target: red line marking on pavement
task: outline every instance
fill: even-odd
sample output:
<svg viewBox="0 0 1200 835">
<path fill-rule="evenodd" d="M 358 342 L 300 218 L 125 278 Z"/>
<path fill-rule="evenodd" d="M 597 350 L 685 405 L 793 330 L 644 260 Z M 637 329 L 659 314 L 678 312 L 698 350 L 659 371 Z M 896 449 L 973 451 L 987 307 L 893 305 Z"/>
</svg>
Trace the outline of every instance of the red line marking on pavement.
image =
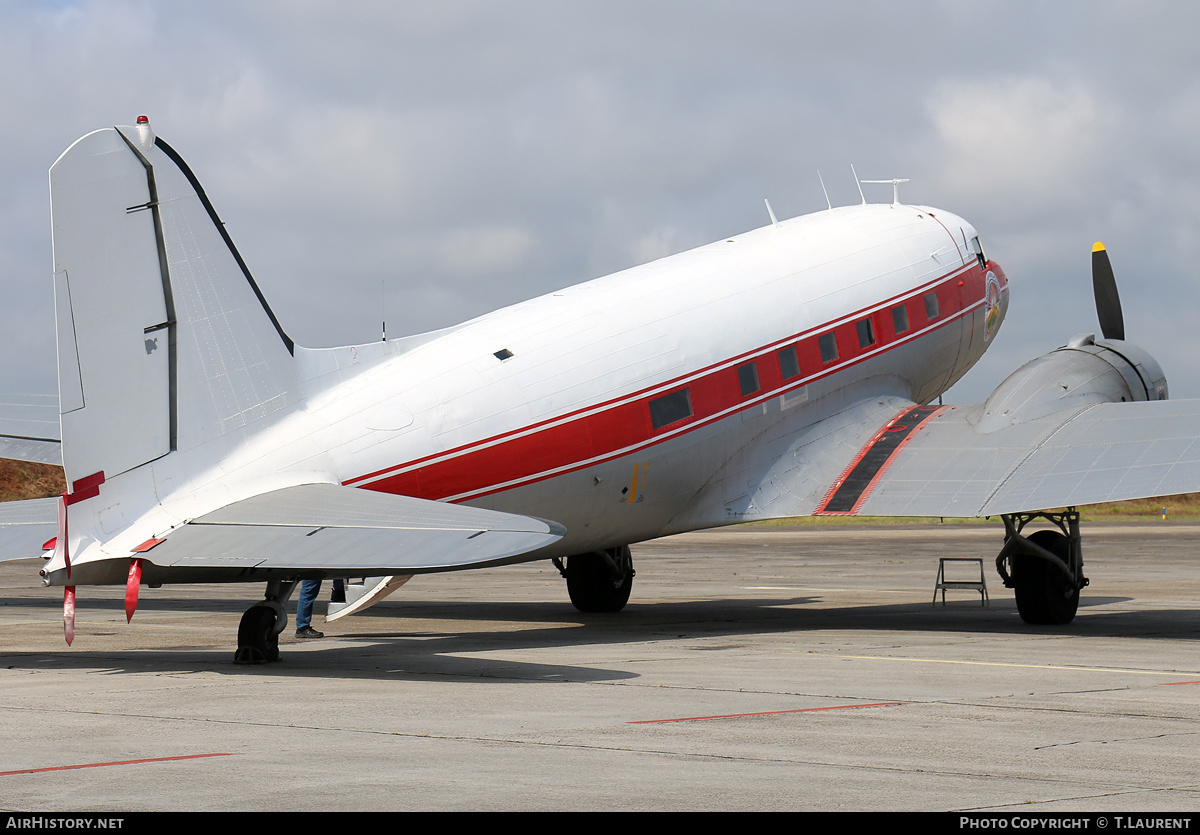
<svg viewBox="0 0 1200 835">
<path fill-rule="evenodd" d="M 1195 680 L 1191 681 L 1167 682 L 1160 682 L 1160 685 L 1165 686 L 1183 685 L 1200 684 L 1200 680 Z"/>
<path fill-rule="evenodd" d="M 888 706 L 897 706 L 907 704 L 902 702 L 884 702 L 880 703 L 841 705 L 801 709 L 733 714 L 664 719 L 631 721 L 626 724 L 644 724 L 695 721 L 703 720 L 736 718 L 790 714 L 809 712 Z"/>
<path fill-rule="evenodd" d="M 18 770 L 14 771 L 0 772 L 0 776 L 10 776 L 15 775 L 99 767 L 165 762 L 200 758 L 233 756 L 233 753 L 207 753 L 203 754 L 188 755 L 169 757 L 95 763 Z"/>
</svg>

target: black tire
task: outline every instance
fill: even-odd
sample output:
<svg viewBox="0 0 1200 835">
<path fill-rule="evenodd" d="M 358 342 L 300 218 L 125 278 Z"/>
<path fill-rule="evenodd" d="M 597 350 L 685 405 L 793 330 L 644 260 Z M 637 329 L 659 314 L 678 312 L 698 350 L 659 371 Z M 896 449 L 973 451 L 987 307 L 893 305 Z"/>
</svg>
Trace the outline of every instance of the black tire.
<svg viewBox="0 0 1200 835">
<path fill-rule="evenodd" d="M 241 619 L 238 632 L 238 648 L 235 654 L 235 664 L 259 664 L 279 661 L 278 634 L 276 630 L 277 614 L 270 606 L 256 605 L 247 610 Z"/>
<path fill-rule="evenodd" d="M 630 596 L 634 574 L 630 552 L 627 545 L 608 551 L 621 570 L 618 576 L 614 574 L 608 562 L 602 555 L 594 553 L 568 556 L 565 569 L 568 592 L 572 603 L 578 611 L 586 613 L 610 613 L 620 611 L 626 604 Z"/>
<path fill-rule="evenodd" d="M 1012 574 L 1018 611 L 1021 617 L 1026 623 L 1034 625 L 1062 625 L 1070 623 L 1076 615 L 1079 601 L 1079 589 L 1074 587 L 1059 569 L 1039 557 L 1026 555 L 1013 555 L 1012 560 Z M 1029 535 L 1030 541 L 1050 551 L 1065 561 L 1069 559 L 1069 539 L 1057 531 L 1042 530 Z"/>
</svg>

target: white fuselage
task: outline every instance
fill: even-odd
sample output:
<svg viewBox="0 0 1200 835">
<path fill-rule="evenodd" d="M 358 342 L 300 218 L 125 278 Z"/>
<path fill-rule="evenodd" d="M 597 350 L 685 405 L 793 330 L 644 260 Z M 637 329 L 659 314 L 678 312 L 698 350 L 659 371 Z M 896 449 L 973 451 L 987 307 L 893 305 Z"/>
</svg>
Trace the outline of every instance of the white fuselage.
<svg viewBox="0 0 1200 835">
<path fill-rule="evenodd" d="M 328 451 L 339 480 L 350 486 L 481 506 L 556 520 L 569 531 L 554 552 L 568 554 L 634 542 L 673 532 L 738 521 L 695 506 L 703 487 L 735 452 L 783 424 L 799 429 L 842 407 L 848 397 L 887 394 L 927 403 L 947 389 L 981 356 L 1004 315 L 1008 284 L 1000 268 L 972 252 L 973 228 L 955 215 L 922 207 L 863 205 L 800 217 L 531 300 L 480 317 L 394 356 L 382 342 L 375 359 L 364 357 L 372 345 L 310 352 L 309 411 L 325 429 L 311 440 Z M 837 358 L 822 357 L 821 335 L 833 333 Z M 374 366 L 342 382 L 355 362 L 375 362 Z M 990 306 L 987 298 L 989 269 L 994 290 Z"/>
<path fill-rule="evenodd" d="M 1007 280 L 998 266 L 983 259 L 973 227 L 954 215 L 925 207 L 862 205 L 799 217 L 502 309 L 442 332 L 360 346 L 295 350 L 299 389 L 270 410 L 256 409 L 236 432 L 215 435 L 106 480 L 74 495 L 70 531 L 71 578 L 61 549 L 47 567 L 48 582 L 123 583 L 131 553 L 218 508 L 274 489 L 321 482 L 465 504 L 554 520 L 568 531 L 554 546 L 513 560 L 576 554 L 754 517 L 737 508 L 736 493 L 764 477 L 746 454 L 766 439 L 786 438 L 872 397 L 929 403 L 956 381 L 983 353 L 1007 309 Z M 234 569 L 177 573 L 163 567 L 152 582 L 253 579 Z"/>
</svg>

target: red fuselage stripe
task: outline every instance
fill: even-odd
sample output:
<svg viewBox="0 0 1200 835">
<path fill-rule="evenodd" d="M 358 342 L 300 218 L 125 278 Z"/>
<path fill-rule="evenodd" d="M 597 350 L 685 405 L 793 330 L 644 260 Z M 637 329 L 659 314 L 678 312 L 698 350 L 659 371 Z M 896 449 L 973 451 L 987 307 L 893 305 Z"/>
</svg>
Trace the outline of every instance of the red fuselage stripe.
<svg viewBox="0 0 1200 835">
<path fill-rule="evenodd" d="M 439 500 L 464 501 L 541 480 L 646 449 L 839 372 L 953 323 L 983 304 L 984 271 L 973 265 L 958 268 L 934 281 L 841 318 L 638 392 L 463 446 L 347 480 L 344 484 L 384 492 Z M 687 387 L 691 406 L 690 416 L 657 428 L 651 424 L 649 401 Z M 743 395 L 738 368 L 754 363 L 760 388 Z M 838 358 L 823 363 L 817 337 L 829 333 L 836 334 Z M 795 347 L 798 372 L 786 378 L 778 355 Z M 897 334 L 890 310 L 903 304 L 907 310 L 909 327 Z M 861 347 L 858 322 L 870 318 L 875 342 Z M 924 296 L 935 291 L 939 309 L 937 317 L 927 317 Z"/>
</svg>

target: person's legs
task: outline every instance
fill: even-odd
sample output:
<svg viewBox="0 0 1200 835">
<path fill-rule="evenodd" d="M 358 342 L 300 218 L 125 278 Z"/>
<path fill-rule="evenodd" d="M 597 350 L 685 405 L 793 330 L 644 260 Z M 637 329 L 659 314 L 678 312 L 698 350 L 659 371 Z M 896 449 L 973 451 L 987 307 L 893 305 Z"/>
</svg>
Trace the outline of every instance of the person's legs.
<svg viewBox="0 0 1200 835">
<path fill-rule="evenodd" d="M 304 580 L 302 582 L 297 604 L 296 619 L 296 637 L 303 638 L 318 638 L 323 637 L 323 633 L 318 632 L 311 627 L 311 621 L 313 605 L 319 593 L 322 584 L 322 580 Z"/>
</svg>

